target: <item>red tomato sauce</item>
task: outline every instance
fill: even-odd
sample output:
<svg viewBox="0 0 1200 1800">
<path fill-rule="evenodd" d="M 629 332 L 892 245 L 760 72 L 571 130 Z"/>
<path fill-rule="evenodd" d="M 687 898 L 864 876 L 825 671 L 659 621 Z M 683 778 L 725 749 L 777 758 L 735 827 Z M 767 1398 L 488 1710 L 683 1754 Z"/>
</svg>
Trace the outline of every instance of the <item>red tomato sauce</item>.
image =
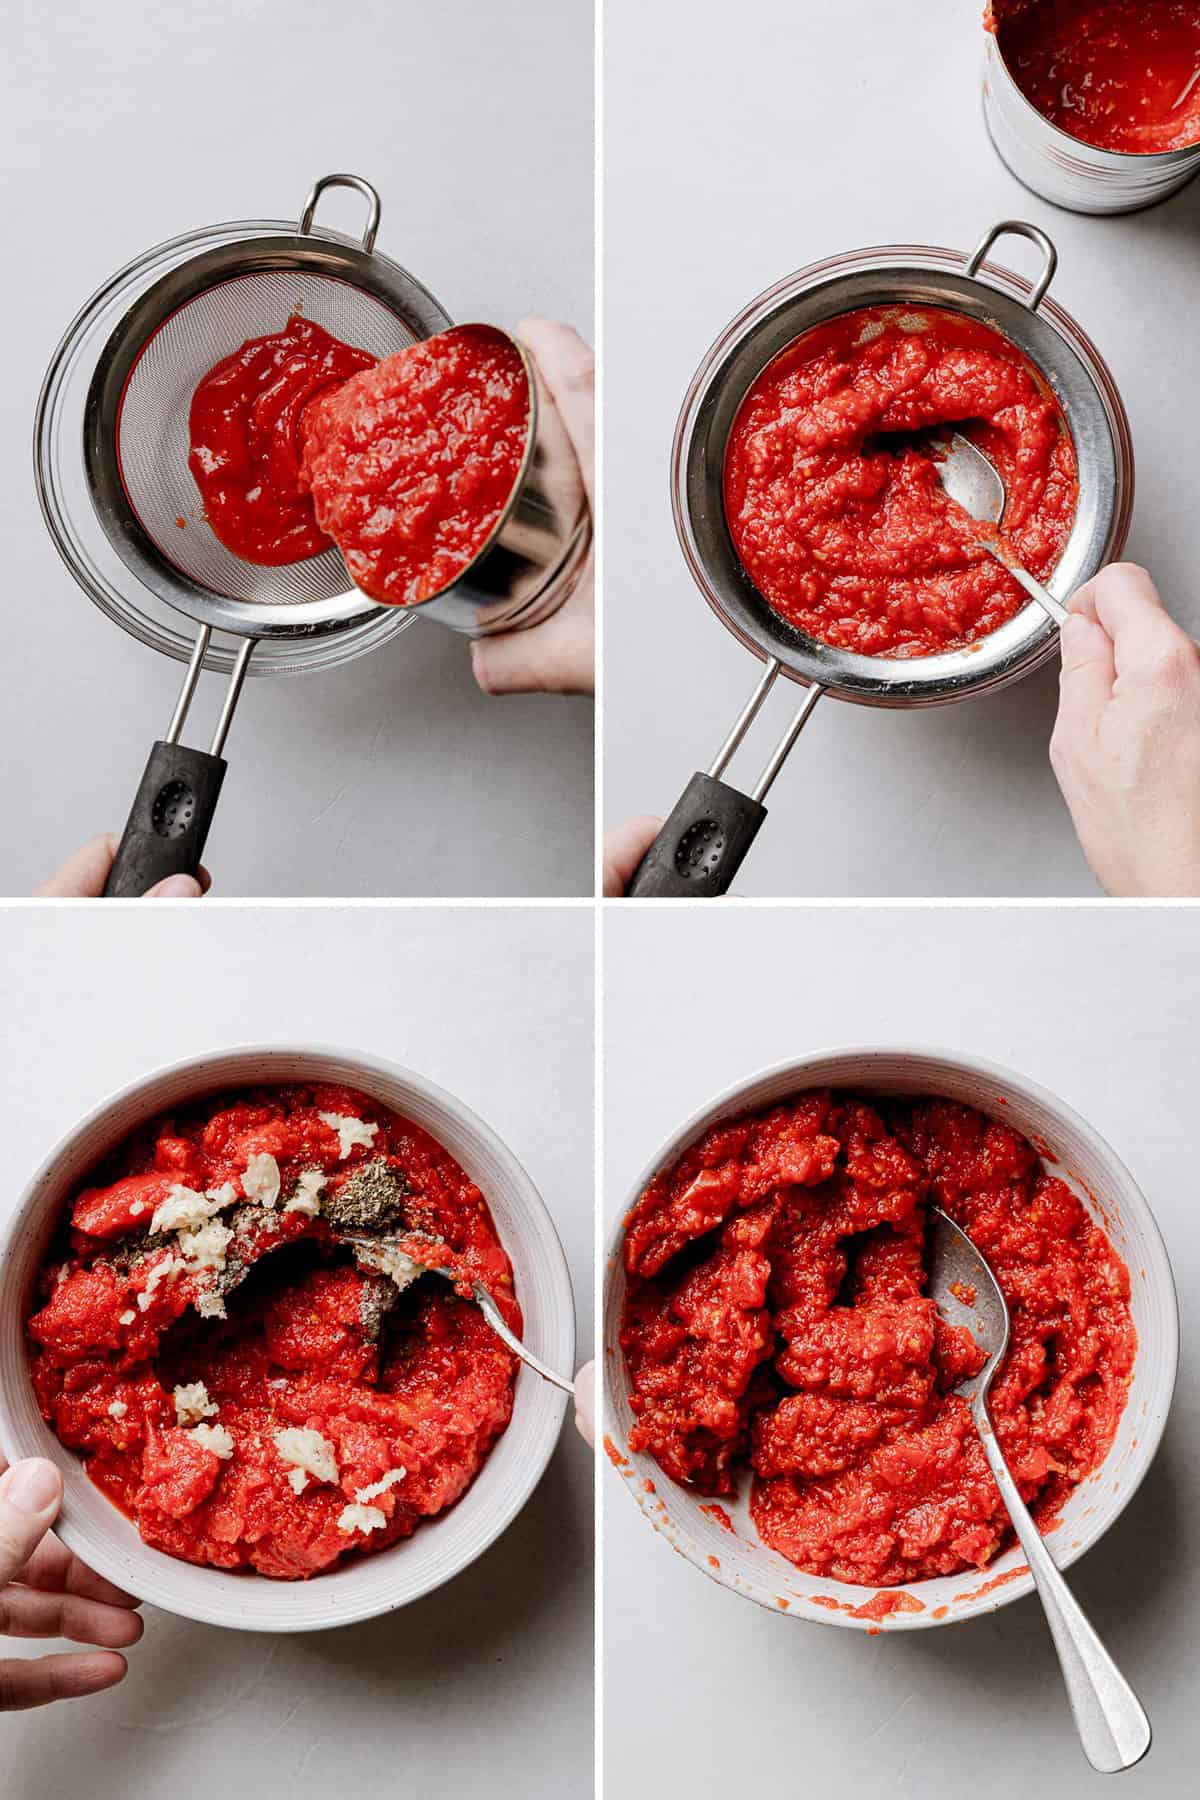
<svg viewBox="0 0 1200 1800">
<path fill-rule="evenodd" d="M 937 1202 L 970 1234 L 997 1274 L 1011 1314 L 1012 1342 L 991 1389 L 989 1408 L 1007 1462 L 1043 1532 L 1055 1522 L 1068 1495 L 1107 1455 L 1126 1401 L 1136 1348 L 1126 1268 L 1065 1182 L 1047 1174 L 1032 1146 L 1006 1125 L 945 1099 L 870 1102 L 847 1094 L 813 1090 L 770 1110 L 715 1126 L 649 1185 L 627 1218 L 624 1252 L 628 1289 L 621 1334 L 634 1415 L 629 1447 L 651 1453 L 670 1478 L 703 1495 L 728 1496 L 749 1476 L 752 1518 L 762 1539 L 804 1571 L 845 1581 L 885 1587 L 989 1564 L 1014 1538 L 964 1398 L 950 1391 L 985 1360 L 969 1331 L 944 1324 L 925 1289 L 925 1203 Z"/>
<path fill-rule="evenodd" d="M 528 383 L 521 355 L 509 337 L 490 328 L 471 326 L 452 329 L 385 359 L 313 404 L 303 421 L 303 478 L 311 489 L 318 524 L 338 545 L 354 582 L 376 601 L 403 606 L 427 600 L 458 578 L 484 545 L 509 500 L 524 458 L 530 410 Z"/>
<path fill-rule="evenodd" d="M 1075 453 L 1060 407 L 1042 379 L 1014 346 L 987 326 L 942 309 L 889 307 L 854 310 L 802 335 L 769 363 L 747 392 L 729 435 L 724 468 L 725 514 L 736 552 L 761 595 L 783 619 L 816 639 L 868 656 L 912 657 L 964 646 L 997 629 L 1029 602 L 1016 582 L 980 545 L 978 526 L 942 489 L 930 454 L 911 443 L 912 433 L 953 423 L 991 459 L 1005 483 L 1003 537 L 1021 562 L 1043 580 L 1051 574 L 1069 537 L 1078 495 Z"/>
<path fill-rule="evenodd" d="M 198 384 L 191 403 L 189 467 L 201 495 L 205 520 L 225 547 L 245 561 L 275 567 L 316 556 L 330 547 L 327 536 L 317 525 L 312 500 L 300 478 L 299 425 L 305 408 L 316 395 L 373 365 L 375 358 L 334 338 L 320 326 L 294 314 L 281 331 L 248 341 L 213 367 Z"/>
<path fill-rule="evenodd" d="M 1131 154 L 1158 154 L 1200 144 L 1200 4 L 1195 0 L 1014 0 L 993 0 L 988 23 L 996 32 L 1003 59 L 1020 91 L 1039 113 L 1060 130 L 1094 148 Z"/>
<path fill-rule="evenodd" d="M 438 1276 L 402 1285 L 335 1240 L 335 1225 L 403 1231 L 412 1252 L 486 1284 L 515 1332 L 522 1328 L 511 1269 L 484 1198 L 449 1153 L 423 1130 L 354 1090 L 332 1086 L 286 1086 L 213 1097 L 151 1122 L 110 1156 L 68 1206 L 27 1323 L 33 1383 L 41 1411 L 62 1443 L 82 1455 L 91 1479 L 133 1520 L 146 1543 L 190 1562 L 290 1579 L 316 1575 L 350 1553 L 381 1550 L 452 1505 L 468 1488 L 511 1417 L 516 1362 L 473 1305 Z M 218 1231 L 202 1262 L 190 1228 L 170 1229 L 170 1207 L 208 1201 Z M 316 1436 L 328 1463 L 315 1473 L 297 1467 L 289 1431 Z"/>
</svg>

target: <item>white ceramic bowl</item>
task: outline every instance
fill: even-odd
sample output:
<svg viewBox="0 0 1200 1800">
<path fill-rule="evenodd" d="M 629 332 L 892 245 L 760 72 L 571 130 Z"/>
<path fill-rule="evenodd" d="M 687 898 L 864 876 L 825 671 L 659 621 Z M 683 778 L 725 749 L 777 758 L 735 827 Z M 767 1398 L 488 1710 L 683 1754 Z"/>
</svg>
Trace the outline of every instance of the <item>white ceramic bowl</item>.
<svg viewBox="0 0 1200 1800">
<path fill-rule="evenodd" d="M 787 1616 L 864 1629 L 911 1630 L 977 1616 L 1030 1592 L 1033 1585 L 1018 1547 L 1012 1547 L 983 1573 L 971 1572 L 906 1584 L 910 1608 L 876 1619 L 859 1611 L 881 1590 L 804 1574 L 760 1541 L 748 1511 L 749 1482 L 743 1478 L 738 1499 L 721 1503 L 732 1531 L 706 1500 L 671 1481 L 647 1454 L 630 1452 L 627 1435 L 633 1423 L 618 1335 L 624 1301 L 623 1220 L 651 1178 L 717 1121 L 776 1103 L 807 1088 L 828 1086 L 884 1095 L 943 1096 L 972 1105 L 1023 1132 L 1078 1195 L 1129 1267 L 1138 1347 L 1130 1393 L 1113 1445 L 1102 1466 L 1074 1491 L 1049 1542 L 1057 1561 L 1064 1569 L 1098 1541 L 1132 1496 L 1149 1468 L 1163 1432 L 1174 1386 L 1178 1356 L 1178 1307 L 1169 1261 L 1149 1205 L 1127 1169 L 1097 1132 L 1050 1092 L 1004 1068 L 962 1054 L 904 1046 L 851 1048 L 822 1052 L 759 1072 L 720 1094 L 660 1146 L 626 1199 L 608 1247 L 604 1300 L 605 1414 L 610 1456 L 649 1523 L 696 1567 L 726 1587 Z"/>
<path fill-rule="evenodd" d="M 246 1046 L 200 1055 L 155 1071 L 107 1099 L 65 1135 L 30 1181 L 4 1230 L 0 1259 L 0 1445 L 8 1458 L 43 1455 L 60 1467 L 66 1488 L 58 1535 L 89 1565 L 144 1600 L 191 1619 L 250 1631 L 295 1632 L 343 1625 L 393 1610 L 435 1589 L 473 1561 L 504 1531 L 534 1491 L 558 1439 L 566 1397 L 525 1367 L 519 1372 L 512 1420 L 460 1502 L 403 1541 L 300 1583 L 194 1566 L 148 1547 L 125 1516 L 90 1482 L 79 1459 L 57 1441 L 38 1411 L 30 1381 L 23 1328 L 35 1276 L 66 1198 L 102 1156 L 148 1117 L 207 1092 L 262 1083 L 321 1081 L 351 1085 L 423 1127 L 450 1151 L 485 1195 L 513 1267 L 528 1347 L 555 1369 L 572 1372 L 575 1334 L 571 1281 L 554 1225 L 531 1179 L 504 1144 L 467 1106 L 422 1076 L 373 1056 L 318 1046 Z"/>
</svg>

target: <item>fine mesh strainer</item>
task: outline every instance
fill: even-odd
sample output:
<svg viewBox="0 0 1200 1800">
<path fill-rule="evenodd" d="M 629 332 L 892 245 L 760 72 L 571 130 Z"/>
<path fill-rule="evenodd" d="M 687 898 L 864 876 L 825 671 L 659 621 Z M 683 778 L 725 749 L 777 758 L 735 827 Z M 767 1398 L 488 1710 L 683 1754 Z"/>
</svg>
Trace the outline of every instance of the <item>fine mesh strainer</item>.
<svg viewBox="0 0 1200 1800">
<path fill-rule="evenodd" d="M 742 567 L 725 520 L 722 476 L 728 435 L 746 392 L 766 365 L 802 333 L 840 314 L 872 305 L 938 306 L 989 324 L 1023 351 L 1053 390 L 1075 444 L 1080 493 L 1070 537 L 1047 587 L 1061 601 L 1121 552 L 1128 529 L 1133 493 L 1132 445 L 1123 406 L 1107 367 L 1074 320 L 1046 296 L 1058 262 L 1053 245 L 1040 229 L 1016 220 L 993 226 L 971 255 L 930 247 L 894 246 L 849 252 L 786 278 L 750 303 L 713 345 L 693 381 L 676 426 L 671 492 L 677 533 L 694 580 L 723 624 L 766 666 L 708 769 L 693 776 L 634 877 L 629 893 L 636 897 L 710 897 L 727 892 L 766 815 L 765 798 L 822 694 L 873 706 L 906 707 L 947 703 L 1003 687 L 1041 664 L 1057 650 L 1058 630 L 1038 604 L 1032 602 L 999 629 L 964 648 L 906 660 L 863 656 L 818 641 L 789 624 L 767 604 Z M 806 687 L 803 700 L 749 795 L 720 779 L 781 674 Z M 1045 261 L 1036 284 L 984 260 L 995 239 L 1008 232 L 1035 241 Z"/>
<path fill-rule="evenodd" d="M 197 491 L 189 469 L 189 408 L 195 388 L 224 350 L 276 328 L 295 312 L 379 360 L 415 342 L 414 332 L 386 305 L 337 277 L 302 268 L 284 272 L 275 269 L 215 278 L 199 257 L 188 271 L 192 297 L 179 300 L 160 324 L 152 321 L 174 302 L 172 293 L 152 294 L 129 314 L 107 365 L 98 370 L 85 430 L 85 455 L 95 503 L 124 556 L 143 559 L 135 565 L 148 585 L 160 580 L 171 603 L 203 621 L 258 635 L 295 630 L 301 619 L 313 625 L 337 624 L 369 612 L 372 603 L 350 583 L 343 560 L 333 546 L 315 558 L 276 567 L 256 565 L 228 551 L 200 519 Z M 213 261 L 217 270 L 228 253 Z"/>
<path fill-rule="evenodd" d="M 280 329 L 297 310 L 341 339 L 380 358 L 449 327 L 450 317 L 428 291 L 401 267 L 373 250 L 381 213 L 378 194 L 358 176 L 334 173 L 314 184 L 297 225 L 251 221 L 211 228 L 158 247 L 106 283 L 68 329 L 47 376 L 39 404 L 35 444 L 39 497 L 54 540 L 73 574 L 109 616 L 153 646 L 188 662 L 169 730 L 153 746 L 105 892 L 137 896 L 170 874 L 196 872 L 226 768 L 221 754 L 245 676 L 258 646 L 264 674 L 324 666 L 361 653 L 411 622 L 402 609 L 379 607 L 354 587 L 336 550 L 280 569 L 250 565 L 225 550 L 201 519 L 199 497 L 187 467 L 191 394 L 204 373 L 247 340 Z M 203 668 L 228 670 L 224 699 L 207 753 L 178 741 Z M 359 244 L 312 224 L 319 197 L 328 187 L 353 187 L 369 202 L 368 224 Z M 184 636 L 168 621 L 181 614 L 195 629 Z"/>
</svg>

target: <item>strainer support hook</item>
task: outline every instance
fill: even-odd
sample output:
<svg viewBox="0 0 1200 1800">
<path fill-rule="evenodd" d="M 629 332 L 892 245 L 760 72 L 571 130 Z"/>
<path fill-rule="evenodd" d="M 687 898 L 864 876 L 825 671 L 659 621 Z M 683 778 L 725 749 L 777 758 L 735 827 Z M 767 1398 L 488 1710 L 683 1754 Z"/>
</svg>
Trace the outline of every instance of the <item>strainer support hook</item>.
<svg viewBox="0 0 1200 1800">
<path fill-rule="evenodd" d="M 1036 311 L 1048 290 L 1057 268 L 1057 250 L 1047 234 L 1038 227 L 1021 220 L 1004 220 L 996 223 L 987 231 L 973 252 L 965 268 L 967 277 L 977 277 L 987 254 L 998 238 L 1007 234 L 1021 236 L 1034 243 L 1042 251 L 1043 263 L 1041 273 L 1032 287 L 1027 304 L 1031 311 Z"/>
<path fill-rule="evenodd" d="M 311 233 L 317 205 L 324 190 L 333 187 L 351 188 L 361 194 L 368 202 L 368 219 L 361 241 L 361 249 L 368 254 L 373 251 L 381 219 L 381 203 L 379 194 L 373 186 L 363 178 L 349 173 L 334 173 L 319 178 L 311 188 L 304 204 L 298 224 L 298 234 L 305 237 Z"/>
</svg>

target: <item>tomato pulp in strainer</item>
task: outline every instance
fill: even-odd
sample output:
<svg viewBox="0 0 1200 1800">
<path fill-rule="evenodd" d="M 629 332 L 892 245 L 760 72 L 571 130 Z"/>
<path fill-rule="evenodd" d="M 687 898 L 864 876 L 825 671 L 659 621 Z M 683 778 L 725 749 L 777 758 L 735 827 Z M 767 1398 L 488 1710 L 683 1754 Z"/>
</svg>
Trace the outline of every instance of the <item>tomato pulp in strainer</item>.
<svg viewBox="0 0 1200 1800">
<path fill-rule="evenodd" d="M 40 1270 L 35 1308 L 27 1324 L 33 1381 L 41 1412 L 62 1443 L 83 1455 L 91 1479 L 131 1517 L 147 1544 L 186 1561 L 294 1580 L 331 1568 L 347 1553 L 383 1549 L 454 1503 L 470 1485 L 511 1416 L 516 1362 L 474 1305 L 439 1277 L 419 1282 L 413 1264 L 352 1251 L 336 1242 L 337 1226 L 407 1231 L 406 1244 L 427 1263 L 446 1260 L 490 1289 L 512 1330 L 522 1331 L 510 1267 L 483 1197 L 449 1153 L 422 1129 L 352 1089 L 319 1084 L 255 1089 L 208 1099 L 152 1121 L 118 1148 L 71 1199 L 54 1247 Z"/>
<path fill-rule="evenodd" d="M 898 657 L 933 654 L 968 644 L 997 629 L 1029 602 L 1017 582 L 982 548 L 977 524 L 942 491 L 931 457 L 905 435 L 950 423 L 974 441 L 996 466 L 1007 490 L 1002 535 L 1019 560 L 1043 581 L 1053 572 L 1069 536 L 1079 495 L 1075 453 L 1060 407 L 1046 384 L 1016 347 L 988 326 L 941 308 L 892 306 L 849 311 L 803 334 L 771 361 L 749 388 L 730 431 L 724 465 L 724 511 L 734 545 L 748 575 L 772 609 L 812 637 L 862 655 Z"/>
<path fill-rule="evenodd" d="M 1043 1531 L 1054 1523 L 1071 1491 L 1106 1457 L 1126 1402 L 1136 1348 L 1127 1269 L 1065 1182 L 1052 1176 L 1017 1131 L 947 1099 L 870 1101 L 822 1089 L 712 1128 L 648 1186 L 626 1220 L 623 1259 L 629 1284 L 620 1333 L 635 1420 L 629 1446 L 651 1453 L 668 1476 L 699 1494 L 722 1497 L 750 1478 L 752 1518 L 762 1539 L 808 1573 L 882 1587 L 986 1566 L 1014 1540 L 1008 1517 L 957 1383 L 977 1372 L 985 1360 L 969 1330 L 945 1325 L 925 1291 L 925 1204 L 935 1201 L 968 1232 L 997 1275 L 1011 1315 L 1011 1344 L 992 1387 L 989 1410 L 1009 1467 Z"/>
<path fill-rule="evenodd" d="M 304 408 L 321 392 L 374 365 L 374 357 L 335 338 L 318 325 L 294 314 L 280 331 L 250 340 L 217 364 L 199 382 L 191 402 L 189 467 L 201 495 L 205 520 L 225 547 L 245 561 L 277 567 L 316 556 L 329 548 L 328 536 L 320 529 L 300 470 L 299 427 Z"/>
<path fill-rule="evenodd" d="M 985 23 L 996 33 L 1003 59 L 1021 93 L 1042 116 L 1063 132 L 1095 148 L 1129 154 L 1159 154 L 1200 144 L 1200 3 L 1196 0 L 992 0 Z"/>
</svg>

